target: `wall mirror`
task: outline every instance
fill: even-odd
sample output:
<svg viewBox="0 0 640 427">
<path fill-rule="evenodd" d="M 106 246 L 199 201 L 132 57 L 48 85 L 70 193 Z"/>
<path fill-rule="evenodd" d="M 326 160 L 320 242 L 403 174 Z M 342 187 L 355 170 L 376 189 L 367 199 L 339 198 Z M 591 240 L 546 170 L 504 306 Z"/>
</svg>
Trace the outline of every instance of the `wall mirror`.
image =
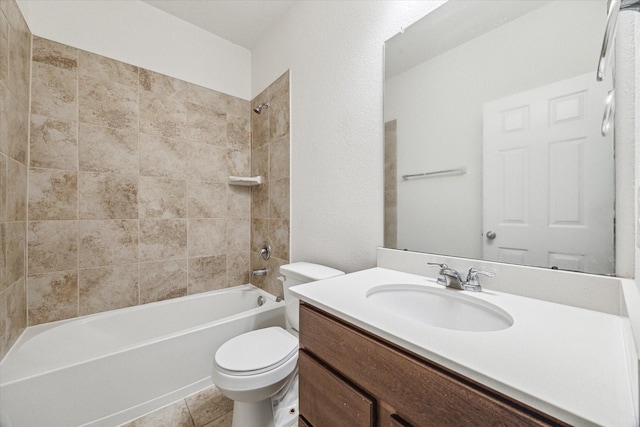
<svg viewBox="0 0 640 427">
<path fill-rule="evenodd" d="M 607 0 L 571 1 L 450 0 L 385 43 L 385 247 L 469 258 L 608 275 L 615 275 L 614 238 L 614 128 L 603 134 L 603 119 L 609 91 L 613 88 L 612 69 L 604 81 L 596 82 L 596 71 L 607 15 Z"/>
</svg>

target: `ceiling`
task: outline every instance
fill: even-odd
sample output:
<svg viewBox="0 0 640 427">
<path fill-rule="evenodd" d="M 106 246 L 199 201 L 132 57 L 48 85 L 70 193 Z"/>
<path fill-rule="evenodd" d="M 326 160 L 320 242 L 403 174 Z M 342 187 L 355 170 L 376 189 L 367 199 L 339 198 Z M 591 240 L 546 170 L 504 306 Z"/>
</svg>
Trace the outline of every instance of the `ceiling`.
<svg viewBox="0 0 640 427">
<path fill-rule="evenodd" d="M 295 1 L 291 0 L 141 0 L 148 4 L 247 49 L 251 50 L 262 35 L 278 22 Z"/>
</svg>

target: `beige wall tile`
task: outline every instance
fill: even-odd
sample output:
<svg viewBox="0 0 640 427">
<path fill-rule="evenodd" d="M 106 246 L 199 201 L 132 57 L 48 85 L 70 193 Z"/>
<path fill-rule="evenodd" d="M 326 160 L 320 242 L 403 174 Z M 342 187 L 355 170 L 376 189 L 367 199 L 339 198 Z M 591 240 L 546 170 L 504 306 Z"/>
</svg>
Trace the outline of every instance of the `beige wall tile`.
<svg viewBox="0 0 640 427">
<path fill-rule="evenodd" d="M 6 221 L 7 193 L 8 188 L 7 185 L 7 164 L 8 160 L 6 155 L 0 152 L 0 223 Z"/>
<path fill-rule="evenodd" d="M 121 62 L 85 51 L 81 50 L 78 53 L 78 67 L 80 76 L 90 76 L 99 79 L 119 83 L 137 88 L 138 84 L 138 68 L 132 65 Z"/>
<path fill-rule="evenodd" d="M 233 97 L 228 97 L 227 102 L 227 111 L 226 115 L 227 121 L 227 145 L 229 149 L 244 150 L 251 150 L 251 113 L 251 102 Z"/>
<path fill-rule="evenodd" d="M 195 141 L 189 141 L 188 176 L 190 180 L 196 180 L 209 181 L 221 183 L 227 183 L 229 174 L 227 168 L 226 153 L 226 149 L 217 147 L 206 143 Z"/>
<path fill-rule="evenodd" d="M 242 253 L 231 253 L 227 254 L 227 286 L 231 287 L 243 284 L 251 283 L 250 277 L 251 264 L 249 251 L 247 250 Z"/>
<path fill-rule="evenodd" d="M 122 174 L 137 175 L 139 171 L 138 152 L 138 134 L 134 132 L 80 123 L 78 131 L 78 146 L 79 170 L 94 172 L 108 172 Z"/>
<path fill-rule="evenodd" d="M 78 163 L 78 148 L 77 123 L 73 121 L 63 120 L 33 114 L 31 115 L 30 152 L 30 163 L 31 167 L 76 170 Z"/>
<path fill-rule="evenodd" d="M 203 142 L 223 148 L 227 148 L 227 118 L 225 112 L 188 102 L 186 106 L 187 117 L 185 137 L 192 140 Z"/>
<path fill-rule="evenodd" d="M 104 173 L 79 172 L 78 179 L 78 203 L 79 219 L 138 219 L 138 181 L 135 176 Z"/>
<path fill-rule="evenodd" d="M 25 274 L 27 199 L 27 163 L 29 110 L 31 34 L 15 0 L 1 0 L 0 5 L 0 360 L 4 357 L 27 325 L 27 303 Z"/>
<path fill-rule="evenodd" d="M 139 235 L 138 220 L 93 220 L 91 221 L 78 221 L 79 258 L 78 263 L 79 268 L 85 268 L 133 263 L 138 261 L 138 241 Z"/>
<path fill-rule="evenodd" d="M 17 22 L 9 22 L 9 51 L 8 74 L 7 86 L 16 97 L 22 106 L 27 108 L 29 100 L 29 75 L 31 47 L 31 35 L 23 18 Z"/>
<path fill-rule="evenodd" d="M 263 180 L 268 181 L 269 179 L 269 147 L 265 145 L 265 146 L 252 150 L 251 157 L 251 175 L 256 176 L 262 176 Z"/>
<path fill-rule="evenodd" d="M 139 138 L 140 146 L 140 175 L 166 177 L 176 179 L 185 179 L 188 171 L 188 149 L 185 143 L 179 140 L 153 135 L 141 134 Z"/>
<path fill-rule="evenodd" d="M 269 219 L 269 234 L 272 245 L 273 257 L 284 259 L 289 259 L 289 221 L 285 219 Z"/>
<path fill-rule="evenodd" d="M 12 96 L 4 81 L 0 80 L 0 153 L 8 154 L 9 144 L 9 133 L 14 131 L 9 128 L 10 119 L 9 118 L 10 111 L 8 107 L 9 103 L 9 97 Z"/>
<path fill-rule="evenodd" d="M 34 36 L 33 39 L 33 46 L 32 59 L 33 61 L 68 70 L 76 70 L 78 65 L 78 49 L 40 37 Z"/>
<path fill-rule="evenodd" d="M 266 89 L 267 95 L 270 99 L 274 99 L 283 96 L 289 97 L 290 79 L 289 71 L 287 71 L 277 79 Z"/>
<path fill-rule="evenodd" d="M 227 287 L 226 255 L 216 255 L 218 256 L 200 257 L 189 258 L 189 277 L 188 294 L 194 294 L 219 289 Z"/>
<path fill-rule="evenodd" d="M 267 219 L 258 219 L 254 217 L 252 220 L 251 245 L 251 254 L 258 254 L 264 242 L 268 242 L 271 243 L 269 239 L 269 223 Z M 252 268 L 259 268 L 254 264 L 252 263 Z"/>
<path fill-rule="evenodd" d="M 184 219 L 141 219 L 140 225 L 139 258 L 141 262 L 150 261 L 174 259 L 187 257 L 187 221 Z"/>
<path fill-rule="evenodd" d="M 136 305 L 138 304 L 139 288 L 138 282 L 139 274 L 139 264 L 130 264 L 124 265 L 79 270 L 79 315 L 83 315 L 106 311 Z"/>
<path fill-rule="evenodd" d="M 69 270 L 77 268 L 78 257 L 77 234 L 77 226 L 76 221 L 30 221 L 28 224 L 27 242 L 28 246 L 28 262 L 29 274 L 36 274 L 54 271 Z"/>
<path fill-rule="evenodd" d="M 26 298 L 26 294 L 25 277 L 21 278 L 4 291 L 0 292 L 0 325 L 2 325 L 0 332 L 1 339 L 0 342 L 0 354 L 5 355 L 10 348 L 10 345 L 16 341 L 27 325 Z"/>
<path fill-rule="evenodd" d="M 269 183 L 265 183 L 258 186 L 252 188 L 252 217 L 265 219 L 269 217 Z"/>
<path fill-rule="evenodd" d="M 248 187 L 234 186 L 227 186 L 227 218 L 251 218 L 251 195 L 252 189 Z"/>
<path fill-rule="evenodd" d="M 9 47 L 9 24 L 7 19 L 3 13 L 0 13 L 0 81 L 6 82 L 8 78 Z"/>
<path fill-rule="evenodd" d="M 189 83 L 188 86 L 188 98 L 190 102 L 213 109 L 219 112 L 226 112 L 227 108 L 227 101 L 232 97 L 220 92 Z"/>
<path fill-rule="evenodd" d="M 140 132 L 174 138 L 183 138 L 187 136 L 187 109 L 184 101 L 178 98 L 173 97 L 153 92 L 142 90 L 140 93 L 140 119 L 139 126 Z"/>
<path fill-rule="evenodd" d="M 184 100 L 187 98 L 188 88 L 188 83 L 184 81 L 171 77 L 155 72 L 141 68 L 139 71 L 139 78 L 140 90 L 148 91 L 160 94 L 164 96 L 178 98 Z"/>
<path fill-rule="evenodd" d="M 214 385 L 196 394 L 189 396 L 185 400 L 195 424 L 196 427 L 202 427 L 208 423 L 221 417 L 232 411 L 233 407 L 233 401 L 224 396 Z"/>
<path fill-rule="evenodd" d="M 188 192 L 188 214 L 189 218 L 227 218 L 227 185 L 219 183 L 204 181 L 190 181 Z"/>
<path fill-rule="evenodd" d="M 140 177 L 138 197 L 139 197 L 139 212 L 140 218 L 187 218 L 187 181 L 181 180 L 173 180 L 164 178 L 146 177 Z"/>
<path fill-rule="evenodd" d="M 6 251 L 9 246 L 6 237 L 5 226 L 5 222 L 0 222 L 0 292 L 2 292 L 8 288 L 12 284 L 7 279 L 7 255 Z M 2 344 L 2 340 L 0 340 L 0 348 Z M 1 326 L 0 329 L 1 332 Z"/>
<path fill-rule="evenodd" d="M 26 222 L 10 222 L 2 224 L 4 229 L 2 233 L 4 248 L 3 252 L 4 256 L 3 262 L 5 269 L 2 286 L 0 286 L 0 290 L 14 283 L 25 276 L 25 258 L 26 236 Z"/>
<path fill-rule="evenodd" d="M 28 321 L 29 325 L 33 325 L 76 317 L 78 316 L 78 274 L 76 270 L 70 271 L 58 271 L 49 273 L 34 275 L 30 275 L 27 280 L 28 306 Z"/>
<path fill-rule="evenodd" d="M 241 252 L 247 248 L 251 242 L 251 221 L 248 219 L 229 219 L 227 222 L 227 247 L 226 252 L 229 253 Z"/>
<path fill-rule="evenodd" d="M 269 195 L 270 204 L 269 209 L 269 218 L 289 219 L 290 215 L 290 182 L 289 177 L 275 181 L 271 181 L 269 185 L 270 194 Z"/>
<path fill-rule="evenodd" d="M 252 124 L 252 149 L 260 148 L 268 143 L 269 135 L 269 121 L 270 107 L 262 110 L 261 114 L 254 113 L 252 112 L 251 120 Z M 252 103 L 252 108 L 260 104 L 259 102 L 254 100 Z"/>
<path fill-rule="evenodd" d="M 272 142 L 269 147 L 269 176 L 270 180 L 275 180 L 283 178 L 288 178 L 290 175 L 290 142 L 289 135 L 286 135 Z"/>
<path fill-rule="evenodd" d="M 3 141 L 0 144 L 0 150 L 4 152 L 17 161 L 26 165 L 26 156 L 28 144 L 28 109 L 20 104 L 15 96 L 8 91 L 4 91 L 2 95 L 2 105 L 0 105 L 0 118 L 3 120 L 0 123 L 0 137 Z"/>
<path fill-rule="evenodd" d="M 140 263 L 140 303 L 143 304 L 187 295 L 188 275 L 188 261 L 185 259 L 173 260 L 144 263 Z"/>
<path fill-rule="evenodd" d="M 77 88 L 78 84 L 76 71 L 68 70 L 33 61 L 32 70 L 31 101 L 31 113 L 61 119 L 74 121 L 78 119 L 78 99 Z"/>
<path fill-rule="evenodd" d="M 281 96 L 271 100 L 269 110 L 269 136 L 270 142 L 285 135 L 289 134 L 290 124 L 290 120 L 289 96 Z"/>
<path fill-rule="evenodd" d="M 33 220 L 64 220 L 77 219 L 77 203 L 78 179 L 76 171 L 64 170 L 31 168 L 29 178 L 29 218 Z"/>
<path fill-rule="evenodd" d="M 7 188 L 6 195 L 6 221 L 23 221 L 26 219 L 27 205 L 27 170 L 26 166 L 8 157 L 7 162 L 7 175 L 6 184 Z"/>
<path fill-rule="evenodd" d="M 227 219 L 189 219 L 188 242 L 188 253 L 189 257 L 199 257 L 216 255 L 220 255 L 227 252 Z"/>
<path fill-rule="evenodd" d="M 126 130 L 136 131 L 138 127 L 138 119 L 139 115 L 137 86 L 131 86 L 84 75 L 79 78 L 78 85 L 79 121 L 92 124 Z"/>
<path fill-rule="evenodd" d="M 247 176 L 251 175 L 251 151 L 247 150 L 228 150 L 226 155 L 227 157 L 227 167 L 229 175 L 238 176 Z"/>
</svg>

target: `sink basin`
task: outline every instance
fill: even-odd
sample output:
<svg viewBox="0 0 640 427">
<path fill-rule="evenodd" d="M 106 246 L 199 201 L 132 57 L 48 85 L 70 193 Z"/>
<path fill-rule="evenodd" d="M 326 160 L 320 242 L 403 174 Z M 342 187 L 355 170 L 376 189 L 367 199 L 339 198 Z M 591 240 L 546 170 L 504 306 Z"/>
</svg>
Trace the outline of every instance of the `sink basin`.
<svg viewBox="0 0 640 427">
<path fill-rule="evenodd" d="M 513 318 L 502 309 L 492 304 L 450 289 L 439 289 L 427 287 L 420 285 L 394 284 L 373 287 L 367 291 L 366 300 L 380 309 L 406 319 L 436 327 L 465 331 L 495 331 L 509 328 L 513 323 Z"/>
</svg>

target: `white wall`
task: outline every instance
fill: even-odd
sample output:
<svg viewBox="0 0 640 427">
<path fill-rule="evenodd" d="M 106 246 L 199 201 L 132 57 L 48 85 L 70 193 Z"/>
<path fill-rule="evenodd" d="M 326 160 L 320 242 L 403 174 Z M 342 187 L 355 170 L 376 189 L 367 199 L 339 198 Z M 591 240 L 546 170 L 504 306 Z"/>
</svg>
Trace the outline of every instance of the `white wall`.
<svg viewBox="0 0 640 427">
<path fill-rule="evenodd" d="M 282 22 L 271 30 L 252 51 L 252 89 L 254 97 L 287 69 L 291 69 L 291 248 L 290 257 L 293 262 L 302 260 L 323 263 L 348 272 L 376 265 L 376 248 L 383 244 L 383 42 L 442 3 L 437 1 L 362 1 L 324 2 L 302 1 L 296 3 Z"/>
<path fill-rule="evenodd" d="M 66 0 L 18 0 L 19 6 L 33 34 L 45 38 L 141 67 L 248 100 L 251 93 L 251 55 L 250 51 L 183 21 L 138 0 L 94 0 L 88 1 Z"/>
<path fill-rule="evenodd" d="M 482 259 L 482 242 L 483 171 L 482 162 L 483 106 L 485 102 L 522 92 L 590 72 L 594 73 L 604 30 L 605 11 L 602 2 L 587 1 L 581 4 L 579 19 L 567 19 L 577 14 L 573 2 L 553 2 L 385 81 L 385 121 L 398 119 L 398 175 L 465 167 L 468 172 L 463 176 L 453 176 L 405 181 L 398 180 L 398 247 L 427 252 Z M 555 30 L 540 32 L 541 27 Z"/>
</svg>

